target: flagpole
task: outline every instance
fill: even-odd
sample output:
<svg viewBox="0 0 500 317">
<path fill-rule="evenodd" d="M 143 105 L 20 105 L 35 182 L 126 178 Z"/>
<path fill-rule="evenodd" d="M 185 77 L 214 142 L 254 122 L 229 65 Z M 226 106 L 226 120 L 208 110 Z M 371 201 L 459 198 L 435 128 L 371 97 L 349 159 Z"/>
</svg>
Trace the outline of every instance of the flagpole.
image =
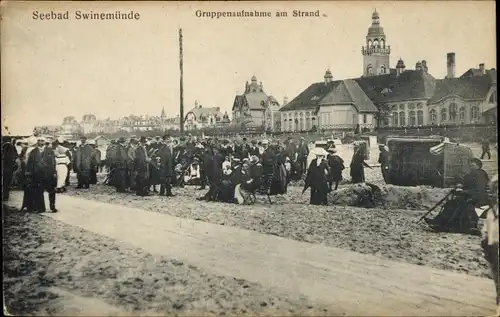
<svg viewBox="0 0 500 317">
<path fill-rule="evenodd" d="M 183 41 L 182 28 L 179 28 L 179 55 L 180 77 L 180 132 L 183 133 L 184 131 L 184 99 L 183 92 L 184 94 L 183 85 Z"/>
</svg>

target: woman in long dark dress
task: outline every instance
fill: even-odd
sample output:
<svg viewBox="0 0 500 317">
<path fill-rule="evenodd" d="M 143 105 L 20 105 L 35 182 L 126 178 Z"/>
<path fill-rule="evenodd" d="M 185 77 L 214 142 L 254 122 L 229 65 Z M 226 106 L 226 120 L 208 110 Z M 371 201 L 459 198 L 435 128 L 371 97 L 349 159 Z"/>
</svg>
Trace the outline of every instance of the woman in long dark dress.
<svg viewBox="0 0 500 317">
<path fill-rule="evenodd" d="M 317 155 L 317 157 L 311 161 L 308 169 L 303 192 L 309 187 L 311 188 L 310 197 L 310 205 L 327 205 L 327 197 L 329 190 L 329 186 L 328 182 L 329 176 L 329 169 L 328 164 L 326 160 L 326 154 L 321 155 Z"/>
<path fill-rule="evenodd" d="M 359 146 L 355 150 L 350 166 L 351 170 L 350 173 L 352 180 L 353 184 L 365 182 L 364 167 L 367 167 L 371 169 L 371 167 L 363 160 L 365 160 L 365 156 L 363 147 Z"/>
</svg>

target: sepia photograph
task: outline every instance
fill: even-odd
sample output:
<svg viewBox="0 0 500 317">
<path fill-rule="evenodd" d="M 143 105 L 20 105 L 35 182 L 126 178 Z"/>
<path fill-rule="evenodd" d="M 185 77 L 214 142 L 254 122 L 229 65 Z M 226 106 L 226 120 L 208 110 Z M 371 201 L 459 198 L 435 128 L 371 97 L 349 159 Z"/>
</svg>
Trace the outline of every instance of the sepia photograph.
<svg viewBox="0 0 500 317">
<path fill-rule="evenodd" d="M 16 316 L 498 316 L 500 312 L 499 262 L 496 2 L 490 1 L 94 1 L 1 1 L 1 73 L 3 284 L 4 315 Z"/>
</svg>

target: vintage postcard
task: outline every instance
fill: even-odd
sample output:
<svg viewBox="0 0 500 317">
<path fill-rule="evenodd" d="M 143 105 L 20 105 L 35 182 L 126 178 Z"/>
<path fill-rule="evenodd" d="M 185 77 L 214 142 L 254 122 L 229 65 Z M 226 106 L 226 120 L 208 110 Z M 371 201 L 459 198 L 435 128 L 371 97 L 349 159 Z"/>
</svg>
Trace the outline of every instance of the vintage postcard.
<svg viewBox="0 0 500 317">
<path fill-rule="evenodd" d="M 14 315 L 109 316 L 491 316 L 498 312 L 498 182 L 496 32 L 496 4 L 492 1 L 417 1 L 117 2 L 1 1 L 1 78 L 4 314 Z"/>
</svg>

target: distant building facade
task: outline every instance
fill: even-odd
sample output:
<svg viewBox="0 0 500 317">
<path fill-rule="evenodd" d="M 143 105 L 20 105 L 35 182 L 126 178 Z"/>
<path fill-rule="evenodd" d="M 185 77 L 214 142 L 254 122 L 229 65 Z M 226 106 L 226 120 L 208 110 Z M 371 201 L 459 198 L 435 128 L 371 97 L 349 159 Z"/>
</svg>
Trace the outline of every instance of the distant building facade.
<svg viewBox="0 0 500 317">
<path fill-rule="evenodd" d="M 279 130 L 281 125 L 281 113 L 279 112 L 280 106 L 277 100 L 272 95 L 268 95 L 264 92 L 262 82 L 258 83 L 255 75 L 251 77 L 251 82 L 246 82 L 245 87 L 245 92 L 241 95 L 235 96 L 232 108 L 232 123 L 236 125 L 240 125 L 248 127 L 263 127 L 272 130 Z"/>
<path fill-rule="evenodd" d="M 196 101 L 195 102 L 194 108 L 193 108 L 185 114 L 184 125 L 185 130 L 194 130 L 208 128 L 221 128 L 229 125 L 231 121 L 227 112 L 223 113 L 220 111 L 220 107 L 204 107 Z"/>
<path fill-rule="evenodd" d="M 372 14 L 372 24 L 369 28 L 366 38 L 366 46 L 362 46 L 362 52 L 364 69 L 361 77 L 352 79 L 334 80 L 331 70 L 326 71 L 323 81 L 312 84 L 286 105 L 281 108 L 281 131 L 307 131 L 313 128 L 331 130 L 353 129 L 358 125 L 362 128 L 372 129 L 378 126 L 384 127 L 415 127 L 429 125 L 441 125 L 487 123 L 497 122 L 497 77 L 495 69 L 486 70 L 484 64 L 479 64 L 479 68 L 472 68 L 459 77 L 455 77 L 455 53 L 448 53 L 446 58 L 447 76 L 443 79 L 436 79 L 430 74 L 426 60 L 418 61 L 414 70 L 407 70 L 404 62 L 400 57 L 395 68 L 390 68 L 389 60 L 391 49 L 387 44 L 384 31 L 381 26 L 378 11 Z"/>
</svg>

